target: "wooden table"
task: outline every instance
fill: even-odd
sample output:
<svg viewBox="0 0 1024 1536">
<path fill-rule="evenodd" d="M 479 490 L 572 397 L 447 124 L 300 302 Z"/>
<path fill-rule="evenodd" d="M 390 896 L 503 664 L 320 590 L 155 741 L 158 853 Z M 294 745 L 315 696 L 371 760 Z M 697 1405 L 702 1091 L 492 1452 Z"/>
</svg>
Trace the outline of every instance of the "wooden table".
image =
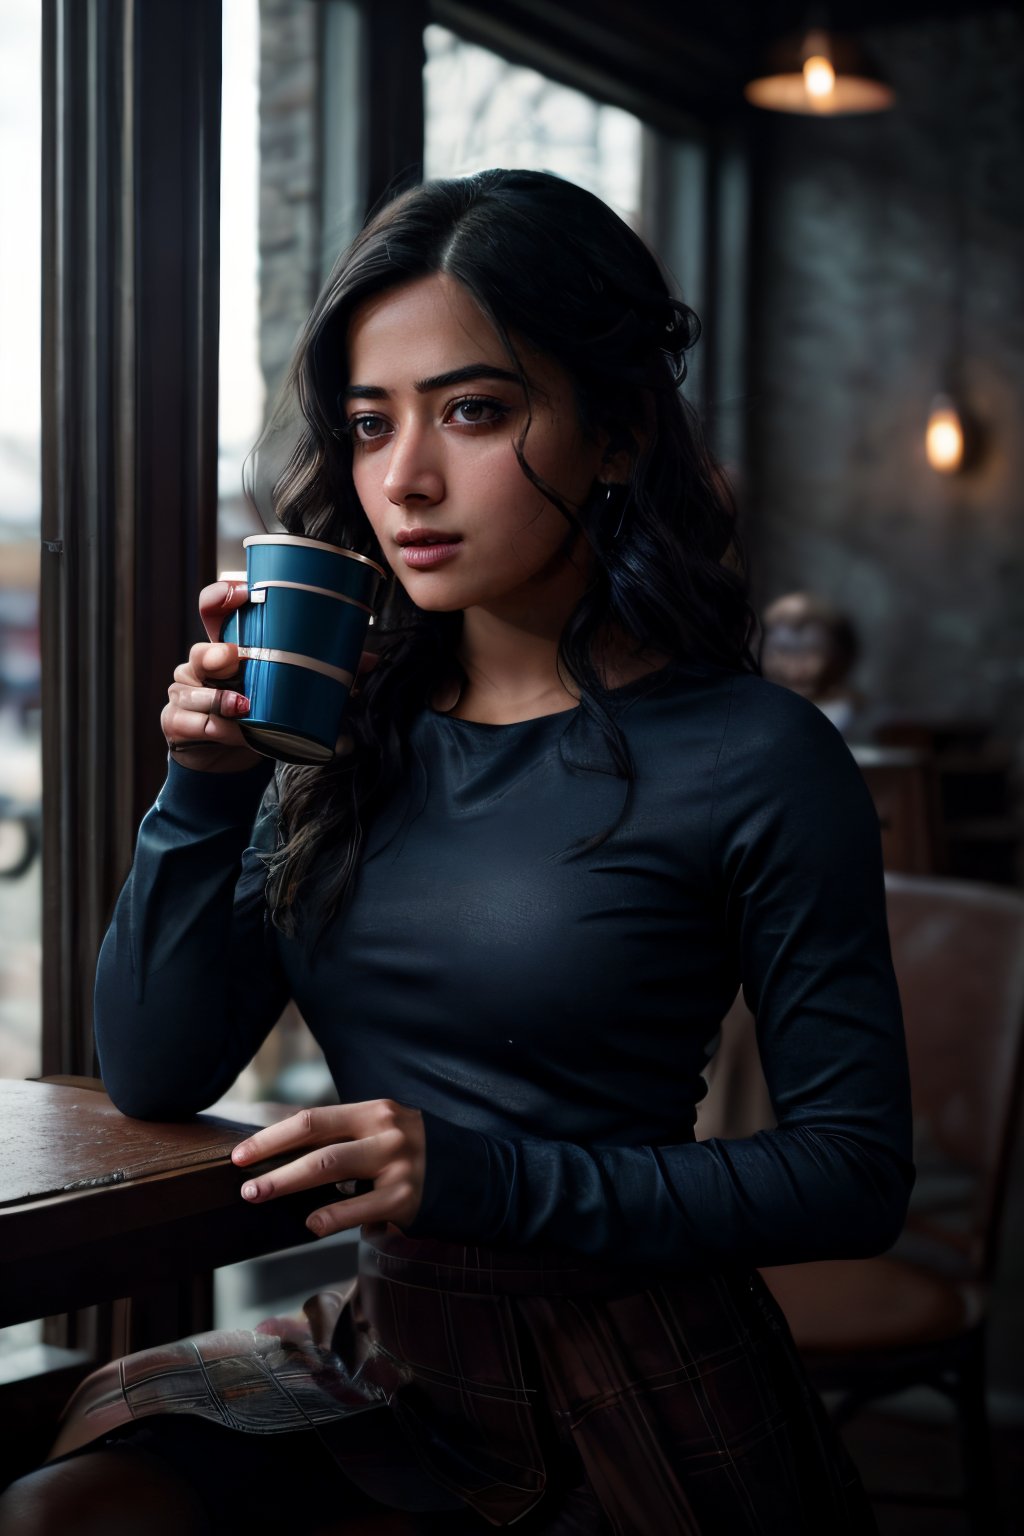
<svg viewBox="0 0 1024 1536">
<path fill-rule="evenodd" d="M 257 1115 L 248 1123 L 206 1114 L 184 1123 L 162 1124 L 125 1118 L 92 1079 L 0 1082 L 0 1327 L 132 1296 L 154 1285 L 187 1280 L 222 1265 L 315 1240 L 303 1224 L 308 1213 L 325 1203 L 325 1190 L 312 1190 L 253 1207 L 241 1200 L 242 1179 L 271 1165 L 241 1171 L 230 1163 L 230 1150 L 258 1124 L 275 1116 Z"/>
</svg>

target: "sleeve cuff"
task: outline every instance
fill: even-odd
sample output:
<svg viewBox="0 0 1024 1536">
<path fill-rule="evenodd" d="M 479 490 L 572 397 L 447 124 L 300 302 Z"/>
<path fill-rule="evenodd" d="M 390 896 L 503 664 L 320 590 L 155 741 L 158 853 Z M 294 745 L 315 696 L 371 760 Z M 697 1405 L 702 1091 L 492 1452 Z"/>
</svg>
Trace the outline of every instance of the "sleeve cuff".
<svg viewBox="0 0 1024 1536">
<path fill-rule="evenodd" d="M 500 1232 L 508 1205 L 514 1166 L 513 1144 L 457 1124 L 424 1110 L 422 1114 L 426 1136 L 426 1165 L 423 1195 L 420 1208 L 413 1221 L 402 1228 L 407 1236 L 457 1242 L 494 1242 Z"/>
<path fill-rule="evenodd" d="M 228 826 L 251 827 L 274 771 L 274 763 L 269 759 L 236 773 L 210 773 L 184 767 L 169 758 L 167 778 L 157 800 L 157 808 L 176 816 L 198 829 L 212 830 Z"/>
</svg>

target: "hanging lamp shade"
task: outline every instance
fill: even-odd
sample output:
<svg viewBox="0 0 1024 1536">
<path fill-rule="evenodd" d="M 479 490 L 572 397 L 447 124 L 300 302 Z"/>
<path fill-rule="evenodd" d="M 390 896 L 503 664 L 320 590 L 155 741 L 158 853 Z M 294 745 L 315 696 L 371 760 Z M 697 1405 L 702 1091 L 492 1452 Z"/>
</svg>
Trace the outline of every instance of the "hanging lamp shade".
<svg viewBox="0 0 1024 1536">
<path fill-rule="evenodd" d="M 838 116 L 882 111 L 892 106 L 895 99 L 894 91 L 865 60 L 859 47 L 852 39 L 837 36 L 820 28 L 812 28 L 777 44 L 767 55 L 761 72 L 745 86 L 744 94 L 752 104 L 763 109 L 816 116 Z"/>
</svg>

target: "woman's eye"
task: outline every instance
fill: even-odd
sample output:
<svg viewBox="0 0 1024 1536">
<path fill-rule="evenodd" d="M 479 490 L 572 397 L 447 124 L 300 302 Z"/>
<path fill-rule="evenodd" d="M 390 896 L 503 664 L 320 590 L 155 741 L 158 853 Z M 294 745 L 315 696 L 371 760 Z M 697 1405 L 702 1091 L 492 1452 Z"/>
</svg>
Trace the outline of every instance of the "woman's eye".
<svg viewBox="0 0 1024 1536">
<path fill-rule="evenodd" d="M 509 407 L 497 400 L 484 397 L 468 397 L 453 403 L 448 412 L 448 419 L 458 425 L 476 426 L 495 423 L 508 414 Z"/>
<path fill-rule="evenodd" d="M 378 415 L 367 414 L 350 419 L 349 428 L 353 436 L 359 441 L 366 442 L 375 441 L 387 435 L 388 425 L 385 419 Z"/>
</svg>

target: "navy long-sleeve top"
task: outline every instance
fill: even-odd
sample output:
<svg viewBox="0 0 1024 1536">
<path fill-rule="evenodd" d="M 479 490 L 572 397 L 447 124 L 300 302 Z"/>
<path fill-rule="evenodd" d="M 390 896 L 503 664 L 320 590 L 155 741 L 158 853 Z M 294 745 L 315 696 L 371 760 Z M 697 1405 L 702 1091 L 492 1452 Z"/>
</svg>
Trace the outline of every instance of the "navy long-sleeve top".
<svg viewBox="0 0 1024 1536">
<path fill-rule="evenodd" d="M 288 939 L 267 919 L 262 852 L 274 844 L 269 764 L 235 775 L 200 774 L 171 762 L 166 786 L 141 826 L 135 859 L 100 956 L 95 1022 L 102 1070 L 110 1096 L 129 1115 L 174 1118 L 206 1107 L 229 1088 L 292 996 L 324 1052 L 343 1103 L 387 1097 L 424 1111 L 427 1154 L 423 1204 L 407 1235 L 494 1246 L 549 1246 L 620 1264 L 702 1269 L 876 1253 L 896 1240 L 912 1181 L 909 1091 L 899 1001 L 889 953 L 877 817 L 861 776 L 838 732 L 813 705 L 759 678 L 688 663 L 615 690 L 612 705 L 636 767 L 627 786 L 583 708 L 503 726 L 468 722 L 425 710 L 414 722 L 404 786 L 370 828 L 353 898 L 312 950 L 303 935 Z M 778 1127 L 747 1138 L 695 1142 L 693 1128 L 709 1048 L 741 982 L 752 1013 Z"/>
</svg>

